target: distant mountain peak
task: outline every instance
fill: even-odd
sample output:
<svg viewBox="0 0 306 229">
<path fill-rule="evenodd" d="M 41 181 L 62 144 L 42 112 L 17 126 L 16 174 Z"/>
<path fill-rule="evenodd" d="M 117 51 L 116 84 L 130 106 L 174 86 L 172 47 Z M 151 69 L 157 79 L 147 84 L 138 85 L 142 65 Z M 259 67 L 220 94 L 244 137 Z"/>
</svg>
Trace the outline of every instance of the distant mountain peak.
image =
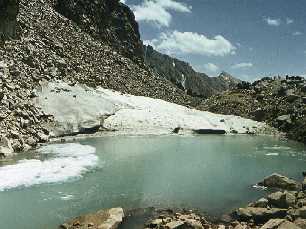
<svg viewBox="0 0 306 229">
<path fill-rule="evenodd" d="M 225 71 L 222 71 L 219 75 L 218 77 L 223 79 L 223 80 L 233 84 L 237 84 L 241 82 L 241 80 L 233 76 L 229 73 Z"/>
<path fill-rule="evenodd" d="M 225 71 L 221 73 L 219 77 L 210 77 L 204 73 L 196 72 L 190 64 L 186 62 L 158 52 L 151 46 L 144 46 L 145 54 L 145 61 L 147 65 L 153 69 L 154 73 L 159 76 L 168 80 L 172 83 L 179 88 L 184 90 L 188 94 L 192 96 L 202 97 L 206 98 L 211 96 L 233 88 L 241 81 L 227 73 Z"/>
</svg>

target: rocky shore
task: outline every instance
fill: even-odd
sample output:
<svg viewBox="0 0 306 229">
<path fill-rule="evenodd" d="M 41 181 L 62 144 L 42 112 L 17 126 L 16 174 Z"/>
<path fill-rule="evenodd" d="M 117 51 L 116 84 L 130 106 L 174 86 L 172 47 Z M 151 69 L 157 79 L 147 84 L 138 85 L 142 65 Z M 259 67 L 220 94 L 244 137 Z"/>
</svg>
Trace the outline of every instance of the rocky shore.
<svg viewBox="0 0 306 229">
<path fill-rule="evenodd" d="M 306 228 L 306 178 L 302 183 L 278 174 L 273 174 L 255 185 L 261 185 L 268 190 L 268 195 L 258 200 L 248 204 L 246 207 L 237 209 L 221 219 L 216 219 L 212 220 L 208 217 L 191 210 L 173 210 L 169 209 L 161 210 L 155 210 L 150 219 L 143 225 L 136 228 L 149 229 L 149 228 L 156 229 L 302 229 Z M 122 207 L 115 209 L 111 209 L 75 218 L 60 226 L 59 228 L 66 229 L 84 229 L 95 228 L 112 229 L 121 228 L 120 224 L 131 217 L 128 213 L 125 219 Z"/>
</svg>

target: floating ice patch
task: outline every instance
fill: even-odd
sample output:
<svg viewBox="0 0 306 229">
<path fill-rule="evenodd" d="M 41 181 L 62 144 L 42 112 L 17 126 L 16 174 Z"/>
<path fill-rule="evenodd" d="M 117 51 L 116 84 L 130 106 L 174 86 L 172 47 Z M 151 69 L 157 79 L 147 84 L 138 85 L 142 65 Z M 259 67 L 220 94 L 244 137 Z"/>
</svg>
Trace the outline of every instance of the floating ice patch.
<svg viewBox="0 0 306 229">
<path fill-rule="evenodd" d="M 288 150 L 292 148 L 284 146 L 280 146 L 274 145 L 276 146 L 268 147 L 264 147 L 264 149 L 269 150 Z"/>
<path fill-rule="evenodd" d="M 267 190 L 267 187 L 258 185 L 259 184 L 254 184 L 256 185 L 251 186 L 256 189 Z"/>
<path fill-rule="evenodd" d="M 60 197 L 62 200 L 72 200 L 74 197 L 74 195 L 67 194 L 67 195 Z"/>
<path fill-rule="evenodd" d="M 78 178 L 97 165 L 98 159 L 95 147 L 73 143 L 70 144 L 66 144 L 50 145 L 43 147 L 38 151 L 42 154 L 49 154 L 50 158 L 46 160 L 20 160 L 17 164 L 0 167 L 0 191 L 6 190 L 19 187 L 27 187 L 38 184 L 62 182 L 66 181 L 72 178 Z"/>
<path fill-rule="evenodd" d="M 279 153 L 266 153 L 266 156 L 279 156 Z"/>
</svg>

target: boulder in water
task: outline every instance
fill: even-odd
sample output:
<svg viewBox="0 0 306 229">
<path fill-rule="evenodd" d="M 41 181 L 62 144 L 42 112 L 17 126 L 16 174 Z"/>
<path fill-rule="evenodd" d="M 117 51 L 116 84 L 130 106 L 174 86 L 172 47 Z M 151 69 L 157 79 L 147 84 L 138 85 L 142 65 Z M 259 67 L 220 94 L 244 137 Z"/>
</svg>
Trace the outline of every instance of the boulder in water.
<svg viewBox="0 0 306 229">
<path fill-rule="evenodd" d="M 257 184 L 268 188 L 277 188 L 285 190 L 300 190 L 301 186 L 298 182 L 292 179 L 276 173 L 273 173 L 273 174 L 265 178 L 263 178 L 265 179 Z"/>
</svg>

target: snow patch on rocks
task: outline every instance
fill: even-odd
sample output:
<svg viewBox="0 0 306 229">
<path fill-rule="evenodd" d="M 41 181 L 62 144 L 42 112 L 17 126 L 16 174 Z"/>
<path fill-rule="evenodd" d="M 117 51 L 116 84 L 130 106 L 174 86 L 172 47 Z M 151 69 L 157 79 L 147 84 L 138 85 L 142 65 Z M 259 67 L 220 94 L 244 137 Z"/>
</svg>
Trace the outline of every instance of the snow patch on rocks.
<svg viewBox="0 0 306 229">
<path fill-rule="evenodd" d="M 63 82 L 52 82 L 41 87 L 37 94 L 36 105 L 41 107 L 45 113 L 53 115 L 57 124 L 51 128 L 55 137 L 74 134 L 83 133 L 87 130 L 102 130 L 100 129 L 114 130 L 125 133 L 136 134 L 168 134 L 178 127 L 185 132 L 202 129 L 219 130 L 223 130 L 227 133 L 235 133 L 239 134 L 254 133 L 258 133 L 263 129 L 267 128 L 266 124 L 231 115 L 220 115 L 204 111 L 200 111 L 164 101 L 162 100 L 139 96 L 124 94 L 112 90 L 100 88 L 93 89 L 82 85 L 75 85 L 71 86 Z"/>
</svg>

